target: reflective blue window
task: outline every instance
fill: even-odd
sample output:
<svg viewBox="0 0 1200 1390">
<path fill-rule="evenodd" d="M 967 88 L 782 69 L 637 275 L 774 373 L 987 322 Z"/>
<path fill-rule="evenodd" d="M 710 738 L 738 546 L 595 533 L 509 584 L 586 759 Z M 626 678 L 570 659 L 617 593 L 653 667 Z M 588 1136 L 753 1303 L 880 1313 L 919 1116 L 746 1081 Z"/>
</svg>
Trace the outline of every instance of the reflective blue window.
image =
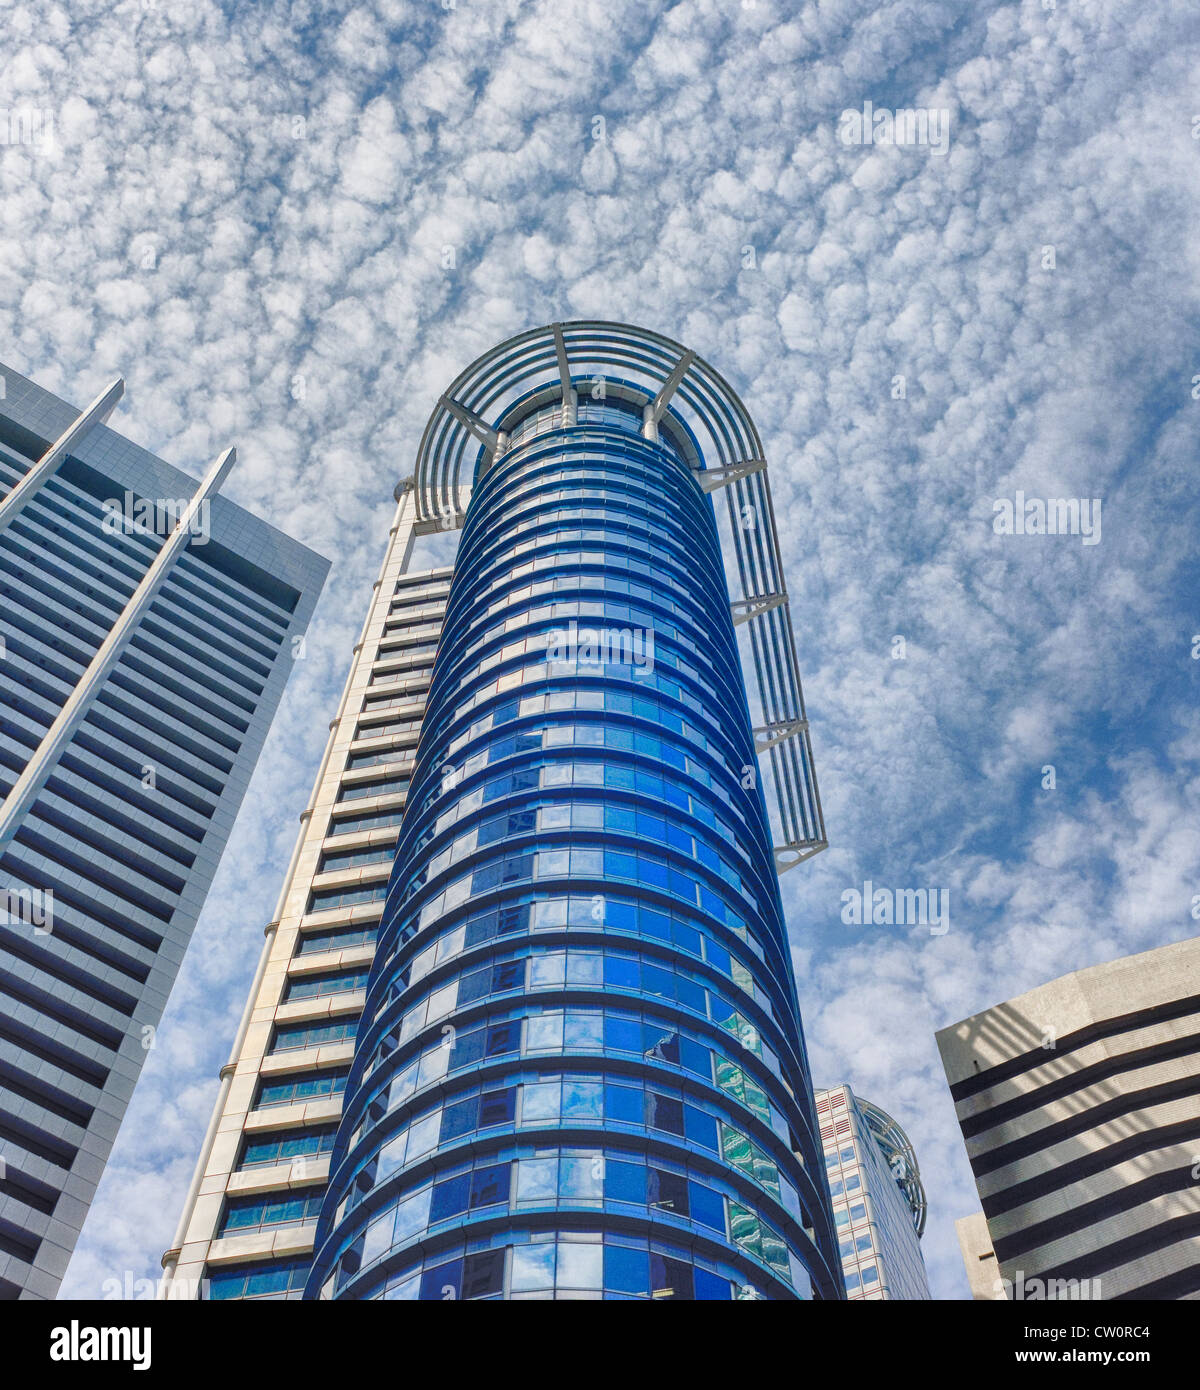
<svg viewBox="0 0 1200 1390">
<path fill-rule="evenodd" d="M 744 776 L 756 757 L 712 501 L 670 448 L 641 438 L 639 411 L 601 405 L 574 433 L 548 416 L 512 431 L 513 447 L 475 481 L 395 855 L 316 1246 L 309 1296 L 404 1298 L 566 1296 L 655 1299 L 801 1298 L 838 1292 L 839 1252 L 812 1219 L 827 1203 L 766 809 L 757 779 Z"/>
</svg>

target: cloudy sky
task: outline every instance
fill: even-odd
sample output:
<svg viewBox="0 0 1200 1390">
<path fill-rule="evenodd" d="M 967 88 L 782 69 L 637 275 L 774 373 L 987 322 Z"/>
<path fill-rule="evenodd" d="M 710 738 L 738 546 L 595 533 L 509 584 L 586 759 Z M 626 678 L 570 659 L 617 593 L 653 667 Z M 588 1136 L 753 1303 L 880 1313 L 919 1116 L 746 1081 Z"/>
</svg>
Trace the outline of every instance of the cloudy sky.
<svg viewBox="0 0 1200 1390">
<path fill-rule="evenodd" d="M 696 0 L 320 0 L 71 0 L 70 5 L 6 3 L 0 22 L 0 106 L 49 113 L 28 144 L 0 123 L 0 341 L 4 359 L 81 405 L 118 371 L 129 386 L 113 425 L 194 474 L 230 441 L 241 459 L 226 492 L 335 560 L 306 660 L 298 666 L 64 1285 L 64 1295 L 100 1295 L 110 1279 L 153 1277 L 172 1232 L 386 536 L 394 482 L 409 471 L 422 424 L 439 392 L 475 354 L 522 328 L 573 316 L 632 320 L 682 340 L 726 372 L 758 421 L 770 464 L 832 848 L 783 879 L 814 1072 L 829 1085 L 844 1080 L 898 1116 L 914 1139 L 931 1194 L 925 1254 L 938 1297 L 966 1295 L 952 1220 L 978 1207 L 933 1043 L 934 1029 L 1071 969 L 1195 934 L 1190 902 L 1200 891 L 1196 428 L 1200 374 L 1200 12 L 1185 0 L 888 0 Z M 950 931 L 842 923 L 842 893 L 863 882 L 949 891 Z M 994 503 L 1028 496 L 1102 499 L 1100 538 L 996 534 Z M 865 105 L 947 112 L 949 147 L 844 144 L 840 116 Z"/>
</svg>

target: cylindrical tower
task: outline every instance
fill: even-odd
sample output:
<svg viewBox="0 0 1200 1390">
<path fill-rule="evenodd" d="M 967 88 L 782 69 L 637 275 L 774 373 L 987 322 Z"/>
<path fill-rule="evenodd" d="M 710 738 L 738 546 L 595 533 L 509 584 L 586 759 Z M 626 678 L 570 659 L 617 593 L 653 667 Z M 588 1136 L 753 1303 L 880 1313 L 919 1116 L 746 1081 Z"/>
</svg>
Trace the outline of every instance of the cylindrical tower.
<svg viewBox="0 0 1200 1390">
<path fill-rule="evenodd" d="M 703 455 L 684 418 L 619 377 L 565 378 L 557 405 L 532 390 L 477 432 L 481 445 L 318 1232 L 307 1298 L 839 1298 L 841 1285 L 767 816 L 712 499 L 700 482 Z"/>
</svg>

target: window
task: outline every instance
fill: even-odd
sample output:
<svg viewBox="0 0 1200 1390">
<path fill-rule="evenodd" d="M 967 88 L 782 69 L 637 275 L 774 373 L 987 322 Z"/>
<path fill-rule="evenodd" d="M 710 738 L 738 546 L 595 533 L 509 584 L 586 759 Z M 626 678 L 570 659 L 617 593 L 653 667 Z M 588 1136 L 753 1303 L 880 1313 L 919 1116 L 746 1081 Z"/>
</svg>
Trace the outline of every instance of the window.
<svg viewBox="0 0 1200 1390">
<path fill-rule="evenodd" d="M 320 1191 L 298 1195 L 290 1193 L 263 1198 L 232 1198 L 227 1202 L 224 1217 L 219 1230 L 220 1237 L 278 1226 L 315 1225 L 320 1211 L 322 1195 Z"/>
<path fill-rule="evenodd" d="M 382 901 L 386 897 L 387 889 L 387 880 L 382 880 L 369 886 L 342 889 L 318 890 L 311 895 L 308 911 L 315 912 Z"/>
<path fill-rule="evenodd" d="M 355 800 L 378 796 L 395 795 L 407 792 L 410 778 L 391 778 L 374 780 L 343 787 L 340 792 L 338 805 Z"/>
<path fill-rule="evenodd" d="M 647 1090 L 646 1097 L 646 1123 L 648 1127 L 661 1130 L 679 1136 L 684 1135 L 684 1110 L 682 1101 Z"/>
<path fill-rule="evenodd" d="M 393 763 L 404 763 L 411 753 L 411 748 L 386 748 L 353 753 L 348 756 L 345 765 L 346 770 L 354 770 Z"/>
<path fill-rule="evenodd" d="M 304 1287 L 309 1267 L 308 1261 L 279 1262 L 276 1261 L 231 1267 L 213 1267 L 205 1271 L 208 1288 L 207 1297 L 213 1301 L 234 1299 L 298 1297 Z"/>
<path fill-rule="evenodd" d="M 280 1163 L 301 1157 L 315 1157 L 332 1152 L 336 1131 L 335 1124 L 318 1128 L 285 1130 L 246 1138 L 239 1169 Z"/>
<path fill-rule="evenodd" d="M 511 1162 L 496 1165 L 492 1165 L 450 1178 L 434 1185 L 429 1219 L 431 1225 L 476 1209 L 509 1203 Z"/>
<path fill-rule="evenodd" d="M 515 1114 L 516 1088 L 510 1087 L 505 1089 L 486 1092 L 446 1106 L 442 1117 L 441 1142 L 460 1137 L 479 1129 L 512 1123 Z"/>
<path fill-rule="evenodd" d="M 679 1216 L 687 1216 L 689 1212 L 688 1185 L 686 1178 L 678 1174 L 651 1167 L 648 1171 L 648 1206 L 667 1211 Z"/>
<path fill-rule="evenodd" d="M 301 935 L 296 954 L 303 955 L 332 950 L 339 950 L 376 942 L 379 932 L 379 924 L 373 924 L 365 927 L 350 927 L 326 929 Z"/>
<path fill-rule="evenodd" d="M 365 968 L 356 971 L 327 973 L 291 979 L 284 996 L 285 1002 L 325 996 L 365 989 L 369 973 Z"/>
<path fill-rule="evenodd" d="M 324 873 L 383 863 L 391 863 L 395 855 L 395 846 L 390 844 L 382 846 L 358 850 L 332 851 L 325 853 L 322 857 L 318 872 Z"/>
<path fill-rule="evenodd" d="M 505 1251 L 501 1248 L 467 1256 L 464 1262 L 461 1296 L 466 1299 L 477 1299 L 490 1297 L 502 1293 L 505 1264 Z"/>
<path fill-rule="evenodd" d="M 362 831 L 399 825 L 403 816 L 403 811 L 381 811 L 357 817 L 346 817 L 332 821 L 327 832 L 330 837 Z"/>
<path fill-rule="evenodd" d="M 655 1300 L 670 1299 L 692 1299 L 694 1295 L 693 1267 L 681 1260 L 651 1252 L 650 1259 L 651 1296 Z"/>
<path fill-rule="evenodd" d="M 344 1093 L 348 1073 L 345 1068 L 340 1070 L 310 1073 L 297 1077 L 290 1077 L 277 1082 L 263 1080 L 260 1084 L 255 1108 L 262 1108 L 328 1098 Z"/>
<path fill-rule="evenodd" d="M 338 1043 L 353 1041 L 356 1033 L 356 1020 L 329 1024 L 291 1024 L 277 1025 L 271 1052 L 276 1053 Z"/>
</svg>

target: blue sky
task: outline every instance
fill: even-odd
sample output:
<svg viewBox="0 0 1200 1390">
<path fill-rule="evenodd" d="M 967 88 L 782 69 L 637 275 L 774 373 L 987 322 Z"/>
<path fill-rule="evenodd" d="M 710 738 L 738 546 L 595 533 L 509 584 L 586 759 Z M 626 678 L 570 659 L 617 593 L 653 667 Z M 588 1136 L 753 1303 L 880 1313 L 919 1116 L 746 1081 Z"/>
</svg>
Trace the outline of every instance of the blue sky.
<svg viewBox="0 0 1200 1390">
<path fill-rule="evenodd" d="M 0 338 L 8 361 L 79 404 L 119 371 L 129 385 L 114 425 L 195 474 L 228 442 L 240 453 L 227 493 L 335 560 L 332 576 L 64 1285 L 65 1295 L 99 1295 L 109 1279 L 153 1277 L 172 1231 L 386 537 L 393 483 L 409 471 L 423 422 L 443 386 L 486 346 L 532 325 L 575 316 L 633 320 L 686 342 L 726 373 L 755 415 L 769 458 L 831 848 L 782 880 L 814 1071 L 828 1085 L 844 1080 L 897 1116 L 912 1135 L 931 1191 L 925 1254 L 938 1296 L 966 1294 L 952 1221 L 978 1206 L 932 1040 L 934 1029 L 1070 969 L 1194 934 L 1190 903 L 1200 893 L 1197 502 L 1200 240 L 1200 12 L 1183 0 L 996 3 L 490 0 L 219 4 L 206 0 L 84 0 L 36 6 L 9 2 L 0 21 L 0 105 L 51 111 L 54 141 L 0 144 Z M 861 883 L 949 890 L 951 930 L 843 925 L 840 895 Z M 992 505 L 1021 489 L 1028 497 L 1102 498 L 1102 537 L 996 535 Z M 949 112 L 950 148 L 843 145 L 838 120 L 864 104 Z"/>
</svg>

